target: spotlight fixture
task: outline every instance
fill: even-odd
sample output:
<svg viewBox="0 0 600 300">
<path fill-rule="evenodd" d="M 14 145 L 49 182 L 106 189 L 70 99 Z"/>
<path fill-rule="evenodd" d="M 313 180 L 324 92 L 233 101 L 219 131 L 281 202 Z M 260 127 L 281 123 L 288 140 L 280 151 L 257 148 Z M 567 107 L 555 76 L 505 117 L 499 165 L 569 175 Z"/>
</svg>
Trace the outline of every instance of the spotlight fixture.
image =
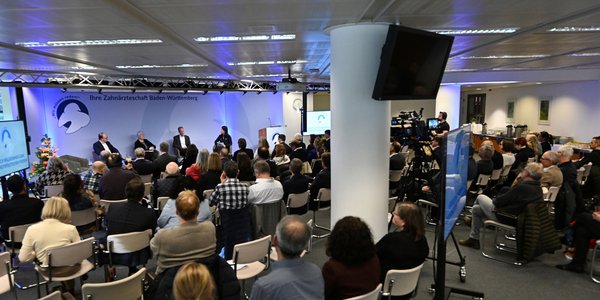
<svg viewBox="0 0 600 300">
<path fill-rule="evenodd" d="M 278 93 L 278 91 L 274 91 L 273 94 L 274 95 Z"/>
<path fill-rule="evenodd" d="M 136 92 L 136 89 L 131 89 L 131 92 L 134 93 Z"/>
<path fill-rule="evenodd" d="M 286 92 L 286 95 L 289 95 L 290 92 Z"/>
<path fill-rule="evenodd" d="M 160 94 L 164 91 L 161 89 L 159 89 L 158 92 Z"/>
<path fill-rule="evenodd" d="M 183 90 L 183 93 L 186 94 L 188 93 L 188 90 Z"/>
</svg>

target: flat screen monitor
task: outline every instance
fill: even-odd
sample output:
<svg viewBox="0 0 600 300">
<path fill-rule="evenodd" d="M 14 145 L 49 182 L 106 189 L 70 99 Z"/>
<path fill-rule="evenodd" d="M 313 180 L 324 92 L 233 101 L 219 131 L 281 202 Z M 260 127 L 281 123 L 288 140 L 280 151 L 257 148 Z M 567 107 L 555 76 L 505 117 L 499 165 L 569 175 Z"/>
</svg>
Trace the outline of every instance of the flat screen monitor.
<svg viewBox="0 0 600 300">
<path fill-rule="evenodd" d="M 23 121 L 19 120 L 14 121 L 0 121 L 0 176 L 5 176 L 12 173 L 29 168 L 29 163 L 24 125 Z"/>
<path fill-rule="evenodd" d="M 437 94 L 453 43 L 454 37 L 441 35 L 426 31 L 395 25 L 390 25 L 388 31 L 386 40 L 382 50 L 379 68 L 372 96 L 376 100 L 428 99 L 435 99 Z"/>
<path fill-rule="evenodd" d="M 470 126 L 467 125 L 460 128 L 450 131 L 444 139 L 444 143 L 446 151 L 445 162 L 445 188 L 444 192 L 445 208 L 444 239 L 447 239 L 457 219 L 465 204 L 467 191 L 467 175 L 469 154 L 469 150 L 471 138 Z"/>
<path fill-rule="evenodd" d="M 428 128 L 433 128 L 437 127 L 438 123 L 439 125 L 439 120 L 436 118 L 428 118 L 427 120 L 427 124 Z"/>
<path fill-rule="evenodd" d="M 305 135 L 314 134 L 319 135 L 324 134 L 325 130 L 330 129 L 331 125 L 331 111 L 308 111 L 306 117 L 307 117 L 306 126 L 306 130 Z"/>
</svg>

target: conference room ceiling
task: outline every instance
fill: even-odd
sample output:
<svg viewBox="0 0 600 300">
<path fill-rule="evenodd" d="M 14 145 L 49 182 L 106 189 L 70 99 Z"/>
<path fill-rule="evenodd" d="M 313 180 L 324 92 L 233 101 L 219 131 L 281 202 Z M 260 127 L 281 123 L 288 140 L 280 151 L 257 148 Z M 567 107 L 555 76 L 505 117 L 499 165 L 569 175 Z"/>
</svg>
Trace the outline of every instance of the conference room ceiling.
<svg viewBox="0 0 600 300">
<path fill-rule="evenodd" d="M 371 0 L 251 0 L 89 0 L 3 1 L 0 13 L 0 69 L 17 71 L 80 72 L 101 74 L 193 78 L 246 79 L 262 81 L 280 81 L 289 71 L 302 82 L 328 82 L 330 74 L 330 40 L 324 29 L 336 25 L 359 22 L 388 22 L 426 30 L 451 31 L 455 41 L 445 74 L 473 74 L 472 79 L 482 72 L 577 70 L 600 70 L 600 3 L 596 0 L 506 0 L 502 1 L 480 0 Z"/>
</svg>

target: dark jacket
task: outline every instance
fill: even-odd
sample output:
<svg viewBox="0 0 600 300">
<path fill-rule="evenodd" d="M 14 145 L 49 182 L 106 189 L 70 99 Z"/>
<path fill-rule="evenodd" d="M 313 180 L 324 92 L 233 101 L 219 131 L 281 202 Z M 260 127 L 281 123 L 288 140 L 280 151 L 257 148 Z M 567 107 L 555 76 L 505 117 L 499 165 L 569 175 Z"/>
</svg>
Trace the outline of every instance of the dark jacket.
<svg viewBox="0 0 600 300">
<path fill-rule="evenodd" d="M 134 146 L 134 150 L 137 148 L 141 148 L 145 150 L 146 151 L 148 151 L 150 147 L 154 147 L 156 150 L 156 146 L 147 139 L 146 140 L 145 138 L 143 143 L 138 140 L 135 141 Z"/>
<path fill-rule="evenodd" d="M 4 237 L 4 239 L 8 239 L 8 227 L 34 223 L 35 223 L 40 221 L 41 213 L 44 203 L 40 200 L 36 198 L 31 198 L 26 194 L 16 194 L 10 199 L 0 202 L 0 225 L 1 229 L 0 234 L 0 243 Z"/>
<path fill-rule="evenodd" d="M 252 150 L 250 149 L 246 148 L 244 149 L 240 149 L 234 152 L 233 156 L 233 160 L 237 162 L 237 157 L 238 153 L 239 153 L 243 152 L 247 154 L 251 160 L 254 159 L 254 154 Z"/>
<path fill-rule="evenodd" d="M 134 161 L 133 160 L 132 165 L 134 170 L 140 175 L 145 175 L 154 174 L 155 172 L 155 164 L 149 160 L 145 159 L 138 159 Z"/>
<path fill-rule="evenodd" d="M 156 159 L 153 162 L 155 170 L 154 173 L 154 178 L 158 178 L 160 177 L 160 173 L 165 171 L 167 164 L 171 162 L 177 162 L 177 158 L 174 156 L 170 155 L 167 153 L 163 153 Z"/>
<path fill-rule="evenodd" d="M 494 170 L 501 169 L 503 168 L 503 161 L 504 161 L 503 157 L 501 153 L 497 151 L 494 151 L 494 153 L 492 157 L 493 167 Z"/>
<path fill-rule="evenodd" d="M 95 154 L 99 156 L 102 151 L 105 150 L 100 141 L 98 141 L 93 144 L 93 150 Z M 119 150 L 115 147 L 108 141 L 106 143 L 111 153 L 119 153 Z"/>
<path fill-rule="evenodd" d="M 539 202 L 543 203 L 543 193 L 539 181 L 535 180 L 526 180 L 515 186 L 505 193 L 496 197 L 493 201 L 496 210 L 500 210 L 512 215 L 519 215 L 525 208 L 528 203 Z"/>
<path fill-rule="evenodd" d="M 296 174 L 292 176 L 288 180 L 283 183 L 283 187 L 284 193 L 283 200 L 287 205 L 287 199 L 290 194 L 298 194 L 306 192 L 308 190 L 309 178 L 301 174 Z M 291 214 L 303 214 L 307 212 L 307 208 L 300 208 L 296 209 L 292 209 Z"/>
<path fill-rule="evenodd" d="M 307 161 L 308 157 L 308 153 L 306 149 L 299 147 L 298 148 L 292 151 L 289 155 L 290 160 L 297 158 L 301 160 L 303 162 Z"/>
<path fill-rule="evenodd" d="M 517 222 L 517 259 L 522 260 L 531 261 L 536 257 L 544 253 L 552 253 L 562 247 L 558 236 L 552 224 L 546 204 L 543 202 L 532 202 L 526 206 L 523 213 L 519 215 Z"/>
<path fill-rule="evenodd" d="M 99 184 L 99 195 L 101 199 L 112 200 L 121 200 L 126 198 L 125 189 L 126 186 L 129 181 L 137 177 L 139 177 L 133 172 L 128 170 L 124 170 L 121 166 L 110 168 L 108 172 L 103 175 L 100 179 Z"/>
<path fill-rule="evenodd" d="M 203 199 L 203 193 L 205 190 L 214 189 L 217 185 L 221 183 L 220 179 L 221 171 L 214 171 L 208 170 L 208 171 L 202 174 L 197 182 L 195 189 L 197 194 L 199 198 Z"/>
<path fill-rule="evenodd" d="M 406 160 L 405 160 L 404 156 L 399 153 L 394 153 L 396 154 L 391 155 L 389 159 L 390 165 L 390 170 L 402 170 L 406 164 Z"/>
<path fill-rule="evenodd" d="M 594 150 L 590 153 L 586 154 L 585 155 L 580 161 L 575 162 L 576 167 L 579 168 L 589 163 L 590 162 L 595 166 L 600 166 L 600 150 Z"/>
<path fill-rule="evenodd" d="M 535 157 L 535 153 L 532 149 L 528 147 L 525 147 L 521 149 L 515 154 L 515 161 L 512 166 L 510 170 L 518 170 L 520 171 L 526 164 L 529 158 L 531 158 Z"/>
</svg>

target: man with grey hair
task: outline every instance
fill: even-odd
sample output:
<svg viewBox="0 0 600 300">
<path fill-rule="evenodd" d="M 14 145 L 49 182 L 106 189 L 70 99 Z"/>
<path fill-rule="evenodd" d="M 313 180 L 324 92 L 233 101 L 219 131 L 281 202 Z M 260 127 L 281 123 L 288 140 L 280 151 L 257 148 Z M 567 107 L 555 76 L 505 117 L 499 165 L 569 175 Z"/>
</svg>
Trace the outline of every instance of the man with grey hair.
<svg viewBox="0 0 600 300">
<path fill-rule="evenodd" d="M 170 192 L 172 188 L 175 184 L 179 176 L 181 176 L 178 165 L 174 162 L 169 162 L 165 168 L 166 176 L 163 178 L 159 179 L 154 183 L 153 192 L 153 199 L 157 199 L 160 197 L 169 196 Z"/>
<path fill-rule="evenodd" d="M 493 169 L 496 170 L 501 170 L 503 167 L 504 163 L 502 154 L 496 150 L 492 141 L 490 140 L 485 140 L 482 142 L 482 146 L 485 145 L 485 146 L 490 148 L 493 152 L 491 159 L 493 163 Z"/>
<path fill-rule="evenodd" d="M 278 224 L 276 230 L 276 235 L 272 238 L 272 243 L 275 247 L 278 255 L 279 260 L 273 263 L 271 272 L 267 275 L 260 278 L 254 283 L 250 299 L 324 299 L 324 281 L 320 269 L 315 265 L 302 259 L 300 255 L 306 247 L 310 237 L 310 230 L 307 224 L 297 215 L 290 215 L 283 218 Z"/>
<path fill-rule="evenodd" d="M 558 165 L 557 165 L 561 171 L 563 175 L 563 183 L 568 183 L 573 187 L 577 182 L 577 169 L 575 165 L 571 159 L 574 151 L 571 145 L 563 145 L 558 148 L 559 159 L 560 161 Z"/>
<path fill-rule="evenodd" d="M 135 171 L 140 175 L 146 175 L 153 174 L 155 171 L 155 165 L 149 160 L 145 159 L 146 153 L 144 149 L 140 147 L 139 147 L 134 150 L 134 153 L 136 157 L 135 161 L 132 162 L 132 166 Z"/>
<path fill-rule="evenodd" d="M 254 165 L 254 171 L 256 179 L 256 184 L 254 184 L 249 187 L 248 200 L 250 204 L 260 204 L 271 203 L 281 201 L 284 193 L 283 188 L 281 183 L 270 176 L 270 168 L 268 163 L 264 161 L 257 161 Z"/>
<path fill-rule="evenodd" d="M 521 172 L 519 176 L 521 179 L 520 183 L 513 187 L 507 192 L 498 196 L 494 200 L 483 194 L 477 197 L 476 203 L 473 207 L 472 212 L 472 221 L 470 234 L 468 240 L 460 240 L 459 243 L 464 246 L 476 249 L 480 249 L 479 238 L 479 234 L 480 230 L 483 226 L 485 219 L 498 220 L 495 211 L 500 210 L 509 214 L 518 215 L 523 211 L 528 204 L 535 202 L 543 202 L 543 195 L 540 183 L 544 169 L 540 163 L 529 163 Z"/>
<path fill-rule="evenodd" d="M 540 183 L 542 187 L 547 189 L 554 186 L 559 187 L 563 184 L 563 176 L 561 170 L 556 166 L 560 161 L 560 157 L 558 153 L 554 151 L 546 151 L 541 158 L 541 163 L 544 167 L 544 171 Z"/>
</svg>

